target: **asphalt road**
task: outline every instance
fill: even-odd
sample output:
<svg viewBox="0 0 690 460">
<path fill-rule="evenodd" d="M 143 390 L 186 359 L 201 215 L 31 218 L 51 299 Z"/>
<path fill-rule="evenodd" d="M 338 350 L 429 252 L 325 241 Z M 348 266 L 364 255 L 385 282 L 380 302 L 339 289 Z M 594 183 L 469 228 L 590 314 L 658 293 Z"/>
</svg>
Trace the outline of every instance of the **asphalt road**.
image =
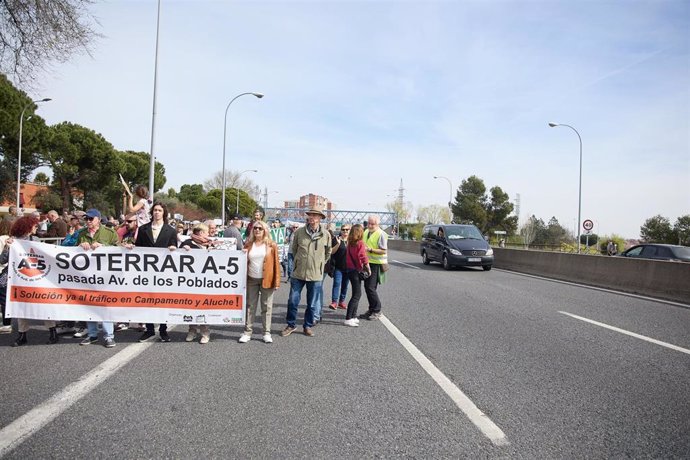
<svg viewBox="0 0 690 460">
<path fill-rule="evenodd" d="M 46 346 L 47 331 L 30 332 L 30 345 L 16 349 L 9 347 L 14 336 L 0 335 L 0 355 L 2 362 L 0 405 L 0 446 L 13 436 L 19 441 L 3 451 L 7 458 L 194 458 L 361 458 L 382 457 L 467 458 L 689 458 L 690 439 L 690 308 L 495 270 L 458 269 L 447 273 L 438 265 L 423 266 L 418 255 L 392 251 L 388 282 L 379 288 L 387 321 L 362 321 L 360 328 L 343 327 L 344 311 L 324 309 L 324 318 L 312 338 L 296 333 L 284 339 L 276 335 L 284 325 L 288 288 L 284 285 L 275 296 L 273 320 L 274 344 L 263 344 L 257 331 L 251 343 L 238 344 L 241 328 L 213 328 L 210 344 L 184 343 L 185 325 L 171 331 L 172 343 L 136 344 L 138 332 L 117 332 L 115 349 L 96 346 L 79 347 L 78 340 L 64 337 L 58 345 Z M 387 324 L 395 327 L 491 421 L 506 438 L 494 443 L 436 382 L 392 333 Z M 45 410 L 54 416 L 41 428 L 33 414 L 24 426 L 9 425 L 63 391 L 78 388 L 86 377 L 102 381 L 78 398 L 71 396 Z M 138 353 L 105 378 L 97 368 L 111 357 L 130 352 Z M 570 316 L 566 313 L 621 329 L 614 330 Z"/>
</svg>

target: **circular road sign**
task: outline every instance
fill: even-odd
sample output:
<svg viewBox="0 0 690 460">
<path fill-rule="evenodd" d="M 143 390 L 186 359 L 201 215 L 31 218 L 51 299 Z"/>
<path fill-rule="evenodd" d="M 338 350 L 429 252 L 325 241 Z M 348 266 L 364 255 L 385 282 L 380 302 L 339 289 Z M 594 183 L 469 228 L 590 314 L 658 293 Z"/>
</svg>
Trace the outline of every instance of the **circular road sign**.
<svg viewBox="0 0 690 460">
<path fill-rule="evenodd" d="M 593 229 L 594 225 L 593 221 L 588 219 L 584 221 L 583 221 L 582 225 L 583 227 L 586 231 L 590 231 Z"/>
</svg>

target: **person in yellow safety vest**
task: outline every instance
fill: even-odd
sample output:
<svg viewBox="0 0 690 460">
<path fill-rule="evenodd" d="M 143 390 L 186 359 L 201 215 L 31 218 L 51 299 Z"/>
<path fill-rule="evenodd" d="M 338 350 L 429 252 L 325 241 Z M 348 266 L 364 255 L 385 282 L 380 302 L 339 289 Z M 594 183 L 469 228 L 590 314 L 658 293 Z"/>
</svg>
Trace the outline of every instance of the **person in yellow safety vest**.
<svg viewBox="0 0 690 460">
<path fill-rule="evenodd" d="M 371 270 L 371 276 L 364 281 L 365 292 L 369 303 L 369 308 L 366 313 L 359 315 L 359 319 L 375 320 L 379 319 L 381 315 L 382 304 L 377 292 L 377 286 L 385 281 L 385 271 L 388 265 L 387 254 L 387 235 L 380 227 L 380 216 L 373 214 L 368 216 L 368 224 L 363 237 Z"/>
</svg>

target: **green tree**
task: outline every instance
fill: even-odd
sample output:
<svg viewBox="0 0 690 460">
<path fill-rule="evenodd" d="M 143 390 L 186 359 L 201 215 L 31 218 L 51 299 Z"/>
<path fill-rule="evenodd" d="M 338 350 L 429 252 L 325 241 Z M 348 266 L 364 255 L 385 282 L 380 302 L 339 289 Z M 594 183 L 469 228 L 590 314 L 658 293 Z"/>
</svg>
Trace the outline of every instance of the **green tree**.
<svg viewBox="0 0 690 460">
<path fill-rule="evenodd" d="M 463 180 L 456 194 L 455 201 L 452 205 L 453 217 L 453 221 L 461 223 L 470 223 L 476 225 L 484 234 L 488 221 L 487 209 L 488 205 L 488 200 L 486 196 L 486 188 L 483 181 L 475 175 Z"/>
<path fill-rule="evenodd" d="M 48 184 L 50 180 L 48 176 L 44 173 L 40 172 L 35 175 L 33 181 L 36 183 L 45 185 Z"/>
<path fill-rule="evenodd" d="M 640 229 L 640 234 L 643 241 L 654 243 L 673 243 L 677 242 L 677 238 L 676 238 L 669 219 L 660 215 L 657 215 L 646 220 Z"/>
<path fill-rule="evenodd" d="M 69 210 L 72 206 L 72 188 L 79 188 L 84 194 L 84 200 L 85 206 L 98 204 L 102 206 L 103 200 L 100 196 L 116 187 L 117 174 L 122 168 L 122 164 L 111 144 L 100 135 L 85 127 L 67 122 L 49 127 L 45 151 L 41 153 L 44 160 L 53 170 L 55 185 L 62 198 L 62 210 Z M 110 212 L 101 207 L 102 212 Z"/>
<path fill-rule="evenodd" d="M 30 175 L 41 163 L 41 157 L 36 154 L 42 150 L 47 128 L 43 119 L 34 113 L 37 107 L 25 93 L 17 89 L 4 75 L 0 73 L 0 199 L 7 199 L 11 200 L 16 197 L 17 160 L 18 154 L 20 115 L 25 107 L 22 138 L 21 181 L 26 182 Z"/>
<path fill-rule="evenodd" d="M 237 204 L 237 193 L 239 193 L 239 214 L 245 216 L 251 216 L 254 210 L 259 207 L 258 203 L 246 192 L 242 189 L 226 188 L 225 203 L 226 207 L 225 211 L 227 216 L 231 216 L 235 213 Z M 221 193 L 220 189 L 214 189 L 209 191 L 205 198 L 198 203 L 200 207 L 215 215 L 220 216 L 222 203 L 221 198 Z"/>
<path fill-rule="evenodd" d="M 605 254 L 607 253 L 607 245 L 610 240 L 616 244 L 618 253 L 622 252 L 625 248 L 626 243 L 625 238 L 617 234 L 612 234 L 610 235 L 604 235 L 600 238 L 598 242 L 598 246 L 600 253 Z"/>
<path fill-rule="evenodd" d="M 679 245 L 690 245 L 690 214 L 678 217 L 674 225 L 674 232 L 677 237 L 677 241 Z"/>
<path fill-rule="evenodd" d="M 501 187 L 495 186 L 490 189 L 491 198 L 487 205 L 487 222 L 486 231 L 490 232 L 496 230 L 502 230 L 507 232 L 507 234 L 513 234 L 517 230 L 518 216 L 510 216 L 514 209 L 514 205 L 509 200 L 508 194 L 502 191 Z"/>
<path fill-rule="evenodd" d="M 571 242 L 572 240 L 568 230 L 561 225 L 556 218 L 552 216 L 547 225 L 545 231 L 545 244 L 556 246 L 560 246 L 562 243 Z"/>
<path fill-rule="evenodd" d="M 150 155 L 145 152 L 128 151 L 120 151 L 116 152 L 122 163 L 121 170 L 119 172 L 123 177 L 132 191 L 138 185 L 142 184 L 148 186 L 149 182 L 150 164 Z M 165 168 L 162 163 L 156 161 L 154 165 L 154 190 L 150 192 L 152 197 L 158 191 L 163 189 L 166 182 L 165 172 Z M 122 186 L 119 190 L 122 191 Z"/>
<path fill-rule="evenodd" d="M 199 205 L 201 200 L 206 197 L 206 192 L 205 192 L 202 184 L 185 184 L 181 186 L 181 187 L 177 197 L 180 201 L 185 202 L 193 203 Z"/>
<path fill-rule="evenodd" d="M 62 199 L 59 194 L 50 189 L 46 189 L 42 190 L 39 190 L 34 197 L 33 200 L 36 204 L 38 209 L 42 212 L 45 213 L 51 210 L 57 210 L 62 208 Z"/>
<path fill-rule="evenodd" d="M 496 185 L 490 189 L 490 196 L 488 196 L 483 180 L 473 175 L 463 181 L 457 191 L 454 203 L 452 204 L 453 220 L 460 223 L 471 223 L 476 225 L 484 235 L 495 230 L 502 230 L 510 234 L 517 232 L 518 217 L 509 215 L 514 211 L 514 206 L 509 200 L 509 195 Z"/>
<path fill-rule="evenodd" d="M 541 219 L 537 219 L 533 214 L 525 223 L 520 229 L 520 235 L 522 236 L 524 244 L 526 248 L 535 241 L 540 231 L 540 229 L 544 227 L 544 223 Z"/>
</svg>

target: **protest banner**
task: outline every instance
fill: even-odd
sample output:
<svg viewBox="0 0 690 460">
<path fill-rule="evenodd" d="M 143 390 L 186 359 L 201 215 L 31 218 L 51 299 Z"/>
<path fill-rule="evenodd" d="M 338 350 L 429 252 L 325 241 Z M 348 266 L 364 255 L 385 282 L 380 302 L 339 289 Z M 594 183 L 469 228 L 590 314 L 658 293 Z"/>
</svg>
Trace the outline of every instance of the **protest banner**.
<svg viewBox="0 0 690 460">
<path fill-rule="evenodd" d="M 270 228 L 270 233 L 271 239 L 279 245 L 283 245 L 285 242 L 285 227 L 280 227 L 276 228 Z"/>
<path fill-rule="evenodd" d="M 61 247 L 31 241 L 15 240 L 10 249 L 7 298 L 7 317 L 79 321 L 102 321 L 181 324 L 244 324 L 247 261 L 245 252 L 234 250 L 170 250 L 162 248 L 144 248 L 102 247 L 88 251 L 78 247 Z"/>
</svg>

